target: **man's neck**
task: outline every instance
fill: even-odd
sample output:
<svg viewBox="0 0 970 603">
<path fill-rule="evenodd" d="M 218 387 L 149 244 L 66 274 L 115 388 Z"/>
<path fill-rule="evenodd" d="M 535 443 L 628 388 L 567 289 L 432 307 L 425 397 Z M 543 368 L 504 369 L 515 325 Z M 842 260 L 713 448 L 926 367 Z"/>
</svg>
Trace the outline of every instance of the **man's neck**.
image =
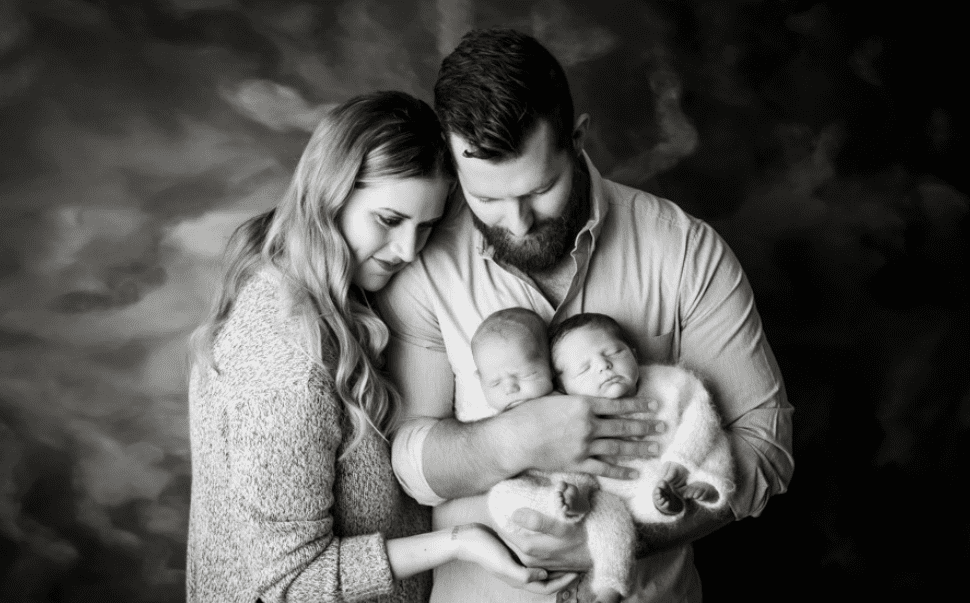
<svg viewBox="0 0 970 603">
<path fill-rule="evenodd" d="M 528 274 L 553 307 L 557 308 L 565 298 L 568 292 L 577 267 L 571 252 L 575 247 L 578 235 L 582 230 L 581 226 L 578 231 L 571 235 L 572 246 L 555 265 L 546 270 L 533 272 Z M 573 202 L 578 202 L 580 207 L 586 209 L 580 221 L 585 226 L 593 212 L 592 208 L 591 183 L 588 171 L 582 157 L 579 157 L 573 175 Z"/>
<path fill-rule="evenodd" d="M 558 308 L 567 294 L 575 272 L 575 263 L 571 254 L 566 254 L 556 265 L 547 270 L 528 274 L 541 292 L 554 308 Z"/>
</svg>

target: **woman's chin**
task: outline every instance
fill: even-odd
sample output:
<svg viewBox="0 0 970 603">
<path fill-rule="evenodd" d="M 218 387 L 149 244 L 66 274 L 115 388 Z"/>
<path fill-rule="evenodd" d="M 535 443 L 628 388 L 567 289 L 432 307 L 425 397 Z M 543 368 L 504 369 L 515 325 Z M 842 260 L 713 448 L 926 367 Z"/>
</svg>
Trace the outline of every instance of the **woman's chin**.
<svg viewBox="0 0 970 603">
<path fill-rule="evenodd" d="M 382 290 L 388 283 L 392 275 L 374 274 L 367 274 L 363 275 L 360 275 L 353 280 L 354 284 L 366 291 L 373 293 Z"/>
</svg>

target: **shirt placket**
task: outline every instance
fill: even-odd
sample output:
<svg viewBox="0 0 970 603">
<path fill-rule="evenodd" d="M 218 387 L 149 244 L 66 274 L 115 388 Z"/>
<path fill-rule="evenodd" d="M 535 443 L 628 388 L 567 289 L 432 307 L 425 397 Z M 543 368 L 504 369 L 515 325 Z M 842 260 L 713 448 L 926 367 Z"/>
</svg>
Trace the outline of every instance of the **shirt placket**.
<svg viewBox="0 0 970 603">
<path fill-rule="evenodd" d="M 584 295 L 580 294 L 585 290 L 585 282 L 589 264 L 589 260 L 594 242 L 592 231 L 584 230 L 580 234 L 575 248 L 571 253 L 575 263 L 576 269 L 568 290 L 556 312 L 552 322 L 559 320 L 561 316 L 576 314 L 584 311 Z M 578 296 L 580 296 L 579 307 L 574 307 L 573 300 Z"/>
</svg>

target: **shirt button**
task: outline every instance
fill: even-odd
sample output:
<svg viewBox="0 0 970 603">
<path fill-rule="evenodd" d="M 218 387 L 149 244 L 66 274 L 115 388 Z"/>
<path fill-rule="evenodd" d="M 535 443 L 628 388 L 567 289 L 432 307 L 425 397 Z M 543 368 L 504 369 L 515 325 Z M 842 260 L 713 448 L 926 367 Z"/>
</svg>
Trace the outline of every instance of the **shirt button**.
<svg viewBox="0 0 970 603">
<path fill-rule="evenodd" d="M 567 601 L 571 598 L 572 594 L 572 592 L 568 589 L 567 589 L 560 592 L 560 596 L 559 597 L 560 601 Z"/>
</svg>

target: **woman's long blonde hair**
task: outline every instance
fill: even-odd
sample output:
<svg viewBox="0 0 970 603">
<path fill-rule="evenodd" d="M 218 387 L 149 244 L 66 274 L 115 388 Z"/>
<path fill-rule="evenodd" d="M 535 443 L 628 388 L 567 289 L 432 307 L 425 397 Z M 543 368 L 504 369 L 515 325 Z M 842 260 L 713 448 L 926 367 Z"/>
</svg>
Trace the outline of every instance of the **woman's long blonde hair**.
<svg viewBox="0 0 970 603">
<path fill-rule="evenodd" d="M 353 256 L 338 227 L 339 216 L 353 190 L 390 180 L 408 178 L 434 178 L 446 175 L 446 147 L 437 118 L 427 103 L 401 92 L 377 92 L 353 98 L 330 111 L 312 134 L 287 190 L 277 207 L 245 222 L 233 233 L 226 251 L 227 269 L 210 315 L 191 337 L 196 368 L 219 370 L 213 355 L 213 344 L 245 282 L 260 268 L 271 265 L 279 274 L 290 315 L 297 318 L 305 336 L 300 345 L 334 382 L 337 395 L 347 410 L 355 433 L 346 451 L 354 449 L 370 426 L 387 438 L 396 426 L 400 395 L 382 370 L 382 355 L 389 338 L 387 327 L 351 285 L 355 268 Z"/>
</svg>

